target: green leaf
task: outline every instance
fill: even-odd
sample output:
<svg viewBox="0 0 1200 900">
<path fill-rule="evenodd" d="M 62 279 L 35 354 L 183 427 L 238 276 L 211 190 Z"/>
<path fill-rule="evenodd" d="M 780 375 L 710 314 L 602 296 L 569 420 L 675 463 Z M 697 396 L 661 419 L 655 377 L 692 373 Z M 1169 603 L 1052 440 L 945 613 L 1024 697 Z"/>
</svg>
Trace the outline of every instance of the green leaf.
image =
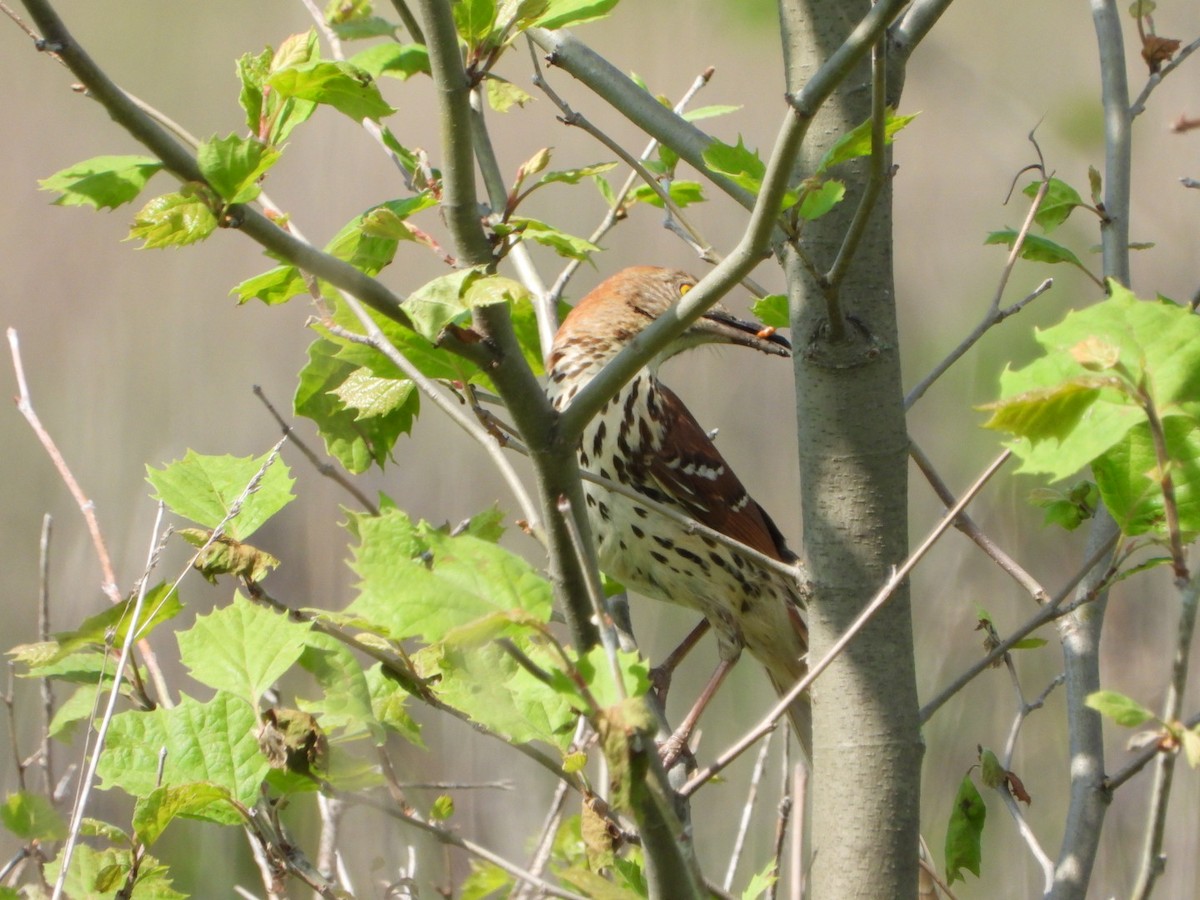
<svg viewBox="0 0 1200 900">
<path fill-rule="evenodd" d="M 980 761 L 981 779 L 986 786 L 994 790 L 1007 782 L 1007 773 L 992 750 L 985 748 L 981 748 L 979 753 Z"/>
<path fill-rule="evenodd" d="M 205 704 L 185 695 L 174 708 L 159 707 L 150 712 L 132 711 L 117 714 L 112 720 L 109 735 L 97 769 L 104 789 L 118 787 L 136 797 L 147 797 L 157 789 L 160 750 L 164 750 L 161 786 L 179 786 L 195 782 L 210 782 L 224 788 L 243 805 L 253 807 L 269 767 L 256 738 L 258 723 L 254 710 L 242 700 L 220 692 Z M 215 806 L 206 809 L 206 819 L 234 825 L 241 820 L 229 807 Z"/>
<path fill-rule="evenodd" d="M 737 146 L 732 146 L 715 139 L 707 146 L 703 153 L 703 159 L 707 167 L 714 172 L 724 175 L 740 186 L 756 194 L 760 190 L 765 170 L 765 165 L 755 152 L 745 147 L 742 138 L 739 134 Z"/>
<path fill-rule="evenodd" d="M 553 171 L 544 174 L 539 180 L 540 184 L 558 183 L 575 184 L 585 178 L 591 177 L 614 169 L 618 164 L 614 162 L 604 162 L 589 165 L 574 169 Z"/>
<path fill-rule="evenodd" d="M 136 215 L 128 239 L 142 239 L 144 249 L 172 246 L 184 246 L 203 240 L 217 228 L 218 221 L 206 188 L 195 184 L 184 184 L 179 191 L 159 196 L 149 201 Z"/>
<path fill-rule="evenodd" d="M 331 106 L 357 122 L 366 118 L 377 121 L 397 111 L 384 101 L 370 74 L 346 62 L 313 61 L 287 68 L 272 74 L 266 83 L 283 96 L 300 99 Z"/>
<path fill-rule="evenodd" d="M 1155 0 L 1133 0 L 1129 8 L 1129 12 L 1130 16 L 1136 19 L 1152 15 L 1156 9 L 1157 5 Z"/>
<path fill-rule="evenodd" d="M 965 869 L 979 877 L 981 862 L 981 838 L 986 818 L 986 806 L 968 774 L 960 784 L 948 824 L 945 845 L 945 861 L 948 885 L 958 880 L 966 880 L 961 870 Z"/>
<path fill-rule="evenodd" d="M 117 605 L 111 605 L 99 613 L 89 617 L 73 631 L 56 633 L 54 637 L 55 649 L 48 657 L 43 657 L 39 664 L 44 666 L 62 660 L 86 647 L 120 646 L 124 643 L 132 617 L 133 602 Z M 135 633 L 140 637 L 148 635 L 157 625 L 172 618 L 180 612 L 183 607 L 177 593 L 165 583 L 160 583 L 147 591 Z M 50 674 L 43 670 L 42 675 Z"/>
<path fill-rule="evenodd" d="M 315 110 L 316 104 L 309 100 L 286 96 L 268 87 L 268 80 L 272 74 L 292 66 L 302 65 L 318 58 L 316 30 L 311 28 L 308 32 L 293 35 L 286 39 L 274 53 L 269 48 L 257 56 L 246 54 L 238 60 L 237 67 L 242 86 L 239 101 L 246 113 L 246 122 L 251 133 L 269 146 L 280 146 L 295 128 L 308 119 Z"/>
<path fill-rule="evenodd" d="M 1047 644 L 1047 640 L 1040 638 L 1025 638 L 1014 643 L 1010 649 L 1014 650 L 1035 649 L 1039 648 Z"/>
<path fill-rule="evenodd" d="M 216 814 L 222 820 L 227 813 L 224 808 L 235 809 L 230 805 L 231 793 L 225 788 L 212 783 L 196 782 L 182 785 L 157 788 L 144 798 L 139 798 L 135 805 L 132 821 L 134 832 L 140 842 L 149 847 L 156 842 L 171 821 L 178 817 L 183 817 L 211 820 L 214 814 L 212 808 L 218 806 L 223 810 Z"/>
<path fill-rule="evenodd" d="M 549 247 L 562 257 L 584 261 L 588 259 L 590 254 L 600 252 L 601 248 L 583 238 L 571 235 L 537 219 L 511 216 L 505 224 L 494 226 L 497 234 L 503 236 L 518 232 L 524 240 L 531 240 Z"/>
<path fill-rule="evenodd" d="M 406 708 L 408 694 L 389 672 L 380 663 L 376 663 L 364 673 L 370 695 L 372 709 L 376 721 L 387 728 L 401 735 L 404 739 L 418 747 L 424 746 L 421 736 L 421 726 L 411 717 Z"/>
<path fill-rule="evenodd" d="M 742 900 L 756 900 L 766 894 L 769 889 L 777 882 L 778 878 L 775 861 L 767 862 L 764 869 L 754 874 L 749 883 L 740 896 Z"/>
<path fill-rule="evenodd" d="M 839 139 L 827 152 L 817 167 L 815 174 L 819 175 L 836 165 L 853 159 L 871 155 L 871 141 L 872 121 L 868 119 Z M 889 146 L 897 132 L 905 127 L 916 118 L 916 114 L 904 116 L 896 116 L 893 108 L 889 107 L 885 110 L 884 129 L 884 144 Z"/>
<path fill-rule="evenodd" d="M 500 113 L 508 112 L 513 106 L 523 107 L 534 99 L 528 92 L 513 83 L 494 75 L 490 75 L 485 81 L 485 86 L 488 102 L 491 108 Z"/>
<path fill-rule="evenodd" d="M 438 277 L 414 291 L 402 304 L 416 332 L 431 342 L 437 341 L 443 329 L 449 324 L 469 313 L 474 306 L 505 301 L 504 291 L 508 291 L 512 298 L 525 295 L 525 291 L 519 284 L 501 276 L 487 276 L 478 268 L 458 270 Z M 484 289 L 478 295 L 471 292 L 472 286 L 481 281 L 492 285 L 493 289 Z"/>
<path fill-rule="evenodd" d="M 461 900 L 489 900 L 502 891 L 506 893 L 514 884 L 513 877 L 493 863 L 473 859 L 469 860 L 471 871 L 458 887 Z"/>
<path fill-rule="evenodd" d="M 1045 196 L 1035 216 L 1035 221 L 1047 234 L 1063 223 L 1075 208 L 1084 204 L 1083 199 L 1074 188 L 1057 178 L 1050 178 Z M 1036 197 L 1041 187 L 1041 181 L 1036 181 L 1026 186 L 1023 193 L 1030 198 Z"/>
<path fill-rule="evenodd" d="M 1087 273 L 1087 269 L 1073 252 L 1050 240 L 1033 234 L 1026 234 L 1021 246 L 1020 257 L 1027 260 L 1052 264 L 1067 263 Z M 1006 229 L 990 233 L 984 243 L 988 245 L 1003 244 L 1011 249 L 1019 232 L 1012 229 Z"/>
<path fill-rule="evenodd" d="M 692 122 L 714 117 L 725 115 L 735 112 L 741 109 L 742 105 L 711 105 L 684 111 L 681 116 L 685 121 Z"/>
<path fill-rule="evenodd" d="M 1180 738 L 1182 743 L 1189 766 L 1193 769 L 1200 767 L 1200 733 L 1195 729 L 1182 729 Z"/>
<path fill-rule="evenodd" d="M 773 294 L 756 300 L 751 304 L 752 313 L 767 326 L 775 328 L 786 328 L 790 325 L 788 298 L 781 294 Z"/>
<path fill-rule="evenodd" d="M 703 187 L 698 182 L 683 180 L 673 180 L 666 186 L 668 195 L 678 207 L 685 208 L 693 203 L 704 202 Z M 663 208 L 664 204 L 658 194 L 648 185 L 642 184 L 630 191 L 627 195 L 627 203 L 644 202 L 657 208 Z"/>
<path fill-rule="evenodd" d="M 313 675 L 322 691 L 321 699 L 313 701 L 297 697 L 297 705 L 300 709 L 317 717 L 321 727 L 327 734 L 340 729 L 345 737 L 356 737 L 367 733 L 376 745 L 382 745 L 386 738 L 384 727 L 375 717 L 370 686 L 362 668 L 355 656 L 343 645 L 330 636 L 314 632 L 307 637 L 308 644 L 299 660 L 300 666 Z"/>
<path fill-rule="evenodd" d="M 21 791 L 8 795 L 0 809 L 0 819 L 6 828 L 23 842 L 37 841 L 48 842 L 65 839 L 68 831 L 66 824 L 47 797 L 37 794 Z"/>
<path fill-rule="evenodd" d="M 411 232 L 398 224 L 413 215 L 436 204 L 436 199 L 427 191 L 406 199 L 387 201 L 372 207 L 346 224 L 326 245 L 325 252 L 345 261 L 369 275 L 375 275 L 392 262 L 400 239 L 411 239 Z"/>
<path fill-rule="evenodd" d="M 68 206 L 88 205 L 98 209 L 115 208 L 131 201 L 140 193 L 149 179 L 164 166 L 160 161 L 152 157 L 134 155 L 122 156 L 97 156 L 59 171 L 45 179 L 39 180 L 39 189 L 61 193 L 53 202 L 57 205 Z"/>
<path fill-rule="evenodd" d="M 532 24 L 552 30 L 604 18 L 617 4 L 618 0 L 548 0 L 545 12 Z"/>
<path fill-rule="evenodd" d="M 458 33 L 468 46 L 474 48 L 483 42 L 491 33 L 496 22 L 497 11 L 496 0 L 454 0 L 452 10 L 454 20 Z"/>
<path fill-rule="evenodd" d="M 147 466 L 147 480 L 155 487 L 154 499 L 161 500 L 175 513 L 213 530 L 230 515 L 236 502 L 241 501 L 240 510 L 225 526 L 225 534 L 239 541 L 246 539 L 295 497 L 291 492 L 294 481 L 286 464 L 277 457 L 272 460 L 269 453 L 260 457 L 204 456 L 189 450 L 183 460 L 175 460 L 160 470 Z M 253 483 L 255 489 L 247 492 Z"/>
<path fill-rule="evenodd" d="M 64 884 L 63 895 L 74 900 L 111 900 L 127 880 L 133 865 L 131 850 L 126 847 L 113 847 L 98 849 L 80 842 L 75 848 Z M 168 869 L 150 854 L 139 855 L 136 878 L 132 888 L 131 900 L 186 900 L 186 896 L 172 887 Z M 58 878 L 62 861 L 61 854 L 47 865 L 45 874 L 48 881 L 53 884 Z"/>
<path fill-rule="evenodd" d="M 349 472 L 360 473 L 374 464 L 383 468 L 399 435 L 408 433 L 419 408 L 419 395 L 415 392 L 411 393 L 406 404 L 386 415 L 360 418 L 358 411 L 347 408 L 333 392 L 362 367 L 338 358 L 344 350 L 340 344 L 324 339 L 319 339 L 309 346 L 309 361 L 301 371 L 294 403 L 295 412 L 316 422 L 328 453 L 338 459 Z"/>
<path fill-rule="evenodd" d="M 1028 391 L 979 407 L 993 411 L 992 417 L 985 423 L 984 427 L 1008 432 L 1036 443 L 1043 440 L 1054 439 L 1061 441 L 1069 435 L 1100 396 L 1101 386 L 1094 378 L 1081 377 L 1074 381 L 1065 382 L 1055 387 Z"/>
<path fill-rule="evenodd" d="M 428 647 L 414 655 L 414 662 L 424 678 L 430 679 L 440 700 L 464 712 L 474 720 L 514 743 L 542 741 L 563 750 L 569 745 L 576 716 L 564 698 L 521 666 L 494 641 L 469 646 L 457 645 Z M 534 663 L 545 670 L 552 663 L 544 650 L 514 636 L 515 641 Z"/>
<path fill-rule="evenodd" d="M 365 16 L 350 21 L 342 22 L 330 25 L 334 32 L 341 41 L 361 40 L 376 37 L 394 37 L 398 26 L 384 18 L 376 16 Z"/>
<path fill-rule="evenodd" d="M 454 803 L 452 798 L 448 795 L 443 794 L 438 796 L 433 803 L 429 812 L 429 819 L 436 821 L 445 821 L 452 817 L 454 812 Z"/>
<path fill-rule="evenodd" d="M 279 159 L 280 152 L 267 147 L 257 140 L 242 138 L 232 134 L 225 138 L 214 138 L 204 142 L 197 148 L 197 162 L 209 185 L 228 203 L 246 203 L 258 196 L 261 190 L 257 182 Z"/>
<path fill-rule="evenodd" d="M 351 372 L 343 382 L 332 390 L 346 409 L 356 411 L 356 420 L 388 415 L 406 406 L 415 387 L 411 381 L 377 377 L 368 370 L 360 368 Z"/>
<path fill-rule="evenodd" d="M 1164 301 L 1142 301 L 1118 284 L 1110 283 L 1111 296 L 1105 301 L 1069 314 L 1060 324 L 1036 334 L 1046 354 L 1018 371 L 1006 371 L 1001 377 L 1001 400 L 986 407 L 995 410 L 994 421 L 1013 433 L 1031 438 L 1011 444 L 1022 459 L 1021 472 L 1047 473 L 1055 480 L 1070 476 L 1125 440 L 1131 429 L 1146 422 L 1146 415 L 1133 395 L 1133 386 L 1140 385 L 1164 421 L 1174 417 L 1195 418 L 1190 405 L 1200 393 L 1200 319 L 1183 307 Z M 1194 458 L 1185 439 L 1177 451 L 1183 462 Z M 1100 365 L 1108 366 L 1101 375 L 1092 370 Z M 1062 417 L 1058 423 L 1051 421 L 1052 413 Z M 1116 348 L 1116 361 L 1111 360 L 1112 348 Z"/>
<path fill-rule="evenodd" d="M 240 698 L 256 709 L 260 697 L 299 659 L 309 637 L 309 625 L 292 621 L 284 614 L 271 611 L 252 603 L 236 593 L 233 603 L 206 616 L 198 616 L 192 628 L 177 634 L 182 662 L 197 681 Z"/>
<path fill-rule="evenodd" d="M 492 614 L 520 611 L 545 622 L 551 611 L 551 595 L 548 582 L 523 559 L 491 542 L 467 533 L 452 537 L 424 523 L 415 523 L 397 509 L 387 509 L 378 516 L 352 515 L 348 524 L 360 543 L 353 549 L 352 568 L 360 578 L 358 598 L 351 603 L 346 612 L 372 622 L 394 640 L 417 636 L 428 643 L 443 640 L 454 629 L 464 627 Z M 515 625 L 501 630 L 515 634 L 523 630 Z"/>
<path fill-rule="evenodd" d="M 799 202 L 798 211 L 801 217 L 807 220 L 814 220 L 826 214 L 844 198 L 845 192 L 845 183 L 831 178 L 813 186 L 806 185 L 799 195 Z"/>
<path fill-rule="evenodd" d="M 1099 712 L 1121 726 L 1129 728 L 1137 727 L 1156 718 L 1153 713 L 1134 700 L 1118 692 L 1106 690 L 1102 690 L 1090 694 L 1085 701 L 1087 706 Z"/>
<path fill-rule="evenodd" d="M 349 62 L 374 77 L 386 76 L 405 80 L 417 74 L 430 74 L 430 68 L 428 51 L 424 44 L 400 44 L 388 42 L 374 45 L 350 57 Z"/>
<path fill-rule="evenodd" d="M 1093 166 L 1089 166 L 1088 172 L 1089 182 L 1089 187 L 1093 205 L 1100 207 L 1103 201 L 1102 179 L 1098 170 Z"/>
<path fill-rule="evenodd" d="M 245 303 L 252 299 L 258 299 L 270 306 L 284 303 L 296 296 L 308 293 L 307 283 L 296 266 L 282 265 L 246 280 L 234 287 L 231 293 L 237 295 L 239 304 Z"/>
<path fill-rule="evenodd" d="M 1140 535 L 1152 530 L 1166 537 L 1166 517 L 1162 487 L 1163 477 L 1149 423 L 1142 423 L 1131 429 L 1124 438 L 1093 462 L 1093 473 L 1104 501 L 1124 535 Z M 1195 420 L 1182 416 L 1172 416 L 1162 422 L 1180 530 L 1186 534 L 1200 532 L 1200 435 Z"/>
</svg>

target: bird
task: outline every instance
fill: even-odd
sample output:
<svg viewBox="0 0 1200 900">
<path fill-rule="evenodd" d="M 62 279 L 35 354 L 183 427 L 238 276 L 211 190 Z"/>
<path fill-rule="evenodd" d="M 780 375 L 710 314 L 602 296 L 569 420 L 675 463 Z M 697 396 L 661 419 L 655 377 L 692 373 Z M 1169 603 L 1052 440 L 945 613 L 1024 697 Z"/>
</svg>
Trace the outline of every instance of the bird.
<svg viewBox="0 0 1200 900">
<path fill-rule="evenodd" d="M 777 693 L 786 693 L 806 672 L 807 632 L 799 580 L 764 564 L 757 556 L 717 541 L 651 505 L 590 480 L 583 481 L 585 504 L 601 570 L 641 596 L 686 606 L 704 615 L 717 637 L 720 664 L 703 696 L 708 697 L 745 649 L 762 664 Z M 797 558 L 766 511 L 755 501 L 680 397 L 659 379 L 659 366 L 675 354 L 701 344 L 733 344 L 777 356 L 790 356 L 790 344 L 770 328 L 739 320 L 718 304 L 697 319 L 607 401 L 582 431 L 577 453 L 581 470 L 630 489 L 636 496 L 668 508 L 780 563 L 795 565 Z M 560 326 L 547 357 L 547 392 L 554 407 L 561 412 L 604 365 L 698 282 L 684 271 L 639 265 L 618 272 L 600 283 L 577 304 Z M 805 755 L 810 756 L 811 712 L 809 698 L 805 694 L 789 706 L 788 714 Z"/>
</svg>

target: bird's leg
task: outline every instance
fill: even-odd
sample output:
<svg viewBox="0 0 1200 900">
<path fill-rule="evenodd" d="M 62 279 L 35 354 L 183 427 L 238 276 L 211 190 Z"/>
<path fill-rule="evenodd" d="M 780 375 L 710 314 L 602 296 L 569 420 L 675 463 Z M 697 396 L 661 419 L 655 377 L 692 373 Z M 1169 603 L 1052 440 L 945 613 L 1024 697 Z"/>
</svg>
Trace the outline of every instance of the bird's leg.
<svg viewBox="0 0 1200 900">
<path fill-rule="evenodd" d="M 676 668 L 709 630 L 710 624 L 707 619 L 702 619 L 673 651 L 666 658 L 661 664 L 652 668 L 650 674 L 650 682 L 661 705 L 665 708 L 667 694 Z"/>
<path fill-rule="evenodd" d="M 722 659 L 692 708 L 678 728 L 660 747 L 660 755 L 665 768 L 670 769 L 687 745 L 702 713 L 737 660 L 733 659 Z"/>
</svg>

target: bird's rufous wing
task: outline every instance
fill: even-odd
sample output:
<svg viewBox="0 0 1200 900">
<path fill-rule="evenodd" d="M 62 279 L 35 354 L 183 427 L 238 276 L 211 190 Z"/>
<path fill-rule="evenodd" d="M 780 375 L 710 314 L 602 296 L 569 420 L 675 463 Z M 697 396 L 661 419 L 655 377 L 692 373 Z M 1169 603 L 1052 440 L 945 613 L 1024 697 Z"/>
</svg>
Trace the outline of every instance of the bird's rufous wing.
<svg viewBox="0 0 1200 900">
<path fill-rule="evenodd" d="M 763 509 L 748 493 L 730 466 L 680 399 L 660 382 L 657 386 L 656 406 L 661 428 L 658 433 L 671 436 L 668 442 L 654 441 L 652 447 L 643 446 L 644 456 L 640 462 L 641 473 L 662 494 L 691 518 L 768 556 L 783 561 L 792 561 L 796 557 L 787 547 L 782 535 Z"/>
</svg>

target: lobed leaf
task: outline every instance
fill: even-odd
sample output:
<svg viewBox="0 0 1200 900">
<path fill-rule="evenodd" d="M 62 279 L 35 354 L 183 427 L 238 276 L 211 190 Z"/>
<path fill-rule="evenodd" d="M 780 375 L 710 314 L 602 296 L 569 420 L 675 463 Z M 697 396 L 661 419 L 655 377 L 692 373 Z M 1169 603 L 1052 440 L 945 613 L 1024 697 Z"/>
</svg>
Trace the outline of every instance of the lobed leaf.
<svg viewBox="0 0 1200 900">
<path fill-rule="evenodd" d="M 55 205 L 70 206 L 88 205 L 97 209 L 114 208 L 132 201 L 141 191 L 149 179 L 163 167 L 162 162 L 152 157 L 134 155 L 118 156 L 96 156 L 62 170 L 38 182 L 40 189 L 59 192 L 60 196 L 53 201 Z"/>
<path fill-rule="evenodd" d="M 147 479 L 155 489 L 154 499 L 163 501 L 174 513 L 213 530 L 233 511 L 236 502 L 241 501 L 240 510 L 225 526 L 225 533 L 237 540 L 245 540 L 271 517 L 295 498 L 291 491 L 294 481 L 286 464 L 278 457 L 263 471 L 269 456 L 236 458 L 230 455 L 204 456 L 189 450 L 183 459 L 174 461 L 160 470 L 147 466 Z M 247 495 L 247 489 L 257 478 L 257 488 Z"/>
</svg>

